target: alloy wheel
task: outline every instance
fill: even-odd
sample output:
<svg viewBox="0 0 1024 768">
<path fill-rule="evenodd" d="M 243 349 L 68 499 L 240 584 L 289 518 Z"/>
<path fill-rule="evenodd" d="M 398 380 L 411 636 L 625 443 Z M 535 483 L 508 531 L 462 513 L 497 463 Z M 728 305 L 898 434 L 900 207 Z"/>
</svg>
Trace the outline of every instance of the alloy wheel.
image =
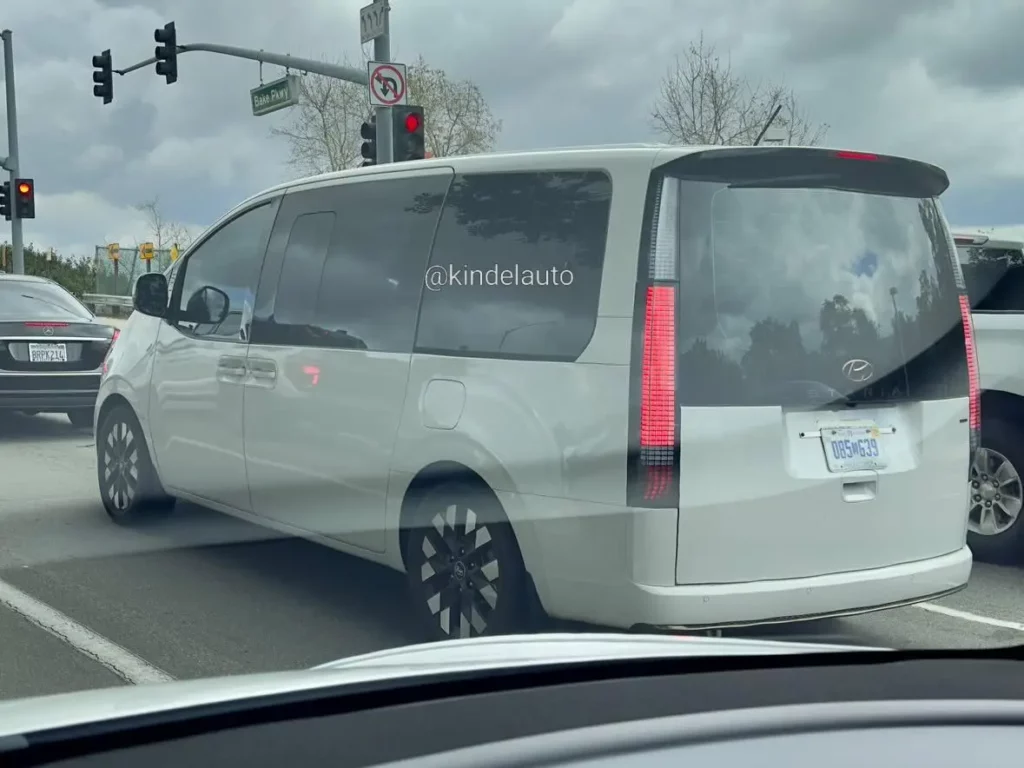
<svg viewBox="0 0 1024 768">
<path fill-rule="evenodd" d="M 129 509 L 137 495 L 139 483 L 139 453 L 138 446 L 132 426 L 122 420 L 114 423 L 108 431 L 103 446 L 103 474 L 104 490 L 112 506 L 119 511 L 123 512 Z"/>
<path fill-rule="evenodd" d="M 429 609 L 443 634 L 451 638 L 477 637 L 485 632 L 498 601 L 500 588 L 500 567 L 489 526 L 480 523 L 474 510 L 464 505 L 452 504 L 436 513 L 423 532 L 421 578 Z"/>
<path fill-rule="evenodd" d="M 1005 532 L 1015 523 L 1024 505 L 1024 490 L 1019 472 L 1005 455 L 990 448 L 981 447 L 976 452 L 970 475 L 970 509 L 968 523 L 969 530 L 979 535 L 994 536 Z"/>
</svg>

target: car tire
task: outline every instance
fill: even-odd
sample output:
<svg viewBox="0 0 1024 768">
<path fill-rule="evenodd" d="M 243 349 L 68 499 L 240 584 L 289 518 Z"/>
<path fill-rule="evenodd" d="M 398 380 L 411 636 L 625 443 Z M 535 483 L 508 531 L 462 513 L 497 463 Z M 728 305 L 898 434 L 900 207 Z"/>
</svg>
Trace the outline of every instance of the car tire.
<svg viewBox="0 0 1024 768">
<path fill-rule="evenodd" d="M 166 494 L 155 471 L 139 422 L 130 408 L 125 405 L 117 405 L 106 414 L 99 426 L 96 439 L 97 471 L 101 499 L 108 515 L 115 523 L 128 526 L 155 520 L 167 514 L 173 507 L 175 500 Z"/>
<path fill-rule="evenodd" d="M 530 627 L 532 590 L 515 535 L 498 500 L 490 490 L 457 482 L 451 482 L 433 488 L 420 497 L 414 513 L 414 525 L 407 530 L 405 541 L 405 560 L 408 584 L 418 622 L 431 640 L 501 635 L 528 631 Z"/>
<path fill-rule="evenodd" d="M 73 409 L 66 413 L 73 427 L 80 429 L 93 428 L 94 411 L 92 408 Z"/>
<path fill-rule="evenodd" d="M 1024 555 L 1024 525 L 1021 521 L 1024 496 L 1024 433 L 1004 420 L 990 419 L 983 422 L 981 444 L 972 463 L 969 481 L 970 491 L 968 529 L 968 545 L 977 560 L 992 563 L 1007 563 L 1019 561 Z"/>
</svg>

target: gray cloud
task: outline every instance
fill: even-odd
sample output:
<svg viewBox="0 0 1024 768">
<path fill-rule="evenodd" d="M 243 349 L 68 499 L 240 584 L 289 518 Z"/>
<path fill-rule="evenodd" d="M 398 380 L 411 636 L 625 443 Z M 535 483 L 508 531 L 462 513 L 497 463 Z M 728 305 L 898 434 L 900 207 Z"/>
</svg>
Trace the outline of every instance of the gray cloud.
<svg viewBox="0 0 1024 768">
<path fill-rule="evenodd" d="M 950 218 L 975 223 L 1021 223 L 1015 200 L 1024 192 L 1024 152 L 1011 129 L 1024 115 L 1024 68 L 1011 53 L 1024 26 L 1024 6 L 1007 0 L 862 0 L 856 4 L 813 0 L 499 0 L 473 4 L 451 0 L 392 0 L 393 54 L 402 61 L 421 55 L 454 77 L 474 79 L 505 124 L 500 149 L 649 140 L 649 109 L 665 68 L 702 32 L 744 75 L 787 83 L 796 90 L 809 117 L 832 125 L 828 143 L 906 154 L 945 166 L 954 180 Z M 248 90 L 259 82 L 258 64 L 201 53 L 182 55 L 178 83 L 168 87 L 150 69 L 115 78 L 115 103 L 105 107 L 91 94 L 91 56 L 109 47 L 119 68 L 152 55 L 154 28 L 174 19 L 181 42 L 211 42 L 268 49 L 313 58 L 359 60 L 358 8 L 368 0 L 309 0 L 297 6 L 262 0 L 38 0 L 6 6 L 4 23 L 14 30 L 24 173 L 38 179 L 40 218 L 25 225 L 31 239 L 75 248 L 139 226 L 130 207 L 141 200 L 159 197 L 169 217 L 204 225 L 245 196 L 290 177 L 286 145 L 268 132 L 288 120 L 287 112 L 258 119 L 250 115 Z M 267 66 L 263 78 L 278 77 L 280 69 Z"/>
</svg>

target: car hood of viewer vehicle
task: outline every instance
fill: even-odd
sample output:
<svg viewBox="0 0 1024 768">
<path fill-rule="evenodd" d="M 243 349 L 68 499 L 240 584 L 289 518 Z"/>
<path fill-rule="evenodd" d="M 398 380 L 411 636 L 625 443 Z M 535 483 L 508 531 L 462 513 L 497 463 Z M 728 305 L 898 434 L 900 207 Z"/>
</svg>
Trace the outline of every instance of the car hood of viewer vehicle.
<svg viewBox="0 0 1024 768">
<path fill-rule="evenodd" d="M 146 684 L 19 699 L 0 702 L 0 737 L 230 702 L 236 700 L 417 677 L 585 662 L 701 656 L 790 654 L 874 650 L 883 649 L 854 646 L 773 641 L 624 634 L 541 634 L 440 642 L 408 646 L 338 660 L 307 670 Z"/>
</svg>

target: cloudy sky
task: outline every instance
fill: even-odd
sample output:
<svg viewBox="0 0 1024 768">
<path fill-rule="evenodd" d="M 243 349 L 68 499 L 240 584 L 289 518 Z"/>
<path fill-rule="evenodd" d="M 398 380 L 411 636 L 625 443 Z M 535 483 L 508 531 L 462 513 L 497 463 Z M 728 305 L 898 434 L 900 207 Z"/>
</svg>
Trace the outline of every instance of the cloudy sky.
<svg viewBox="0 0 1024 768">
<path fill-rule="evenodd" d="M 1014 227 L 1023 235 L 1024 145 L 1019 136 L 1024 110 L 1024 58 L 1014 54 L 1024 29 L 1024 3 L 1019 0 L 670 0 L 392 0 L 393 58 L 408 61 L 420 54 L 454 78 L 475 80 L 504 126 L 499 147 L 509 149 L 650 140 L 649 109 L 666 66 L 700 34 L 730 55 L 735 69 L 792 86 L 810 118 L 831 125 L 826 144 L 910 155 L 946 167 L 953 184 L 944 201 L 951 223 L 964 227 Z M 81 255 L 110 240 L 128 244 L 150 236 L 136 203 L 157 197 L 166 218 L 201 228 L 244 197 L 291 176 L 284 140 L 270 136 L 270 128 L 287 122 L 287 112 L 260 118 L 251 116 L 248 91 L 259 82 L 258 63 L 201 53 L 184 54 L 179 61 L 179 82 L 169 87 L 148 68 L 115 80 L 115 101 L 106 107 L 92 95 L 91 56 L 110 47 L 116 69 L 153 55 L 153 29 L 175 20 L 179 42 L 223 43 L 320 59 L 359 58 L 358 8 L 369 0 L 68 0 L 7 2 L 0 23 L 13 30 L 23 175 L 37 179 L 37 219 L 25 223 L 25 241 Z M 0 220 L 0 242 L 10 240 L 9 228 Z M 282 73 L 267 65 L 265 81 Z"/>
</svg>

